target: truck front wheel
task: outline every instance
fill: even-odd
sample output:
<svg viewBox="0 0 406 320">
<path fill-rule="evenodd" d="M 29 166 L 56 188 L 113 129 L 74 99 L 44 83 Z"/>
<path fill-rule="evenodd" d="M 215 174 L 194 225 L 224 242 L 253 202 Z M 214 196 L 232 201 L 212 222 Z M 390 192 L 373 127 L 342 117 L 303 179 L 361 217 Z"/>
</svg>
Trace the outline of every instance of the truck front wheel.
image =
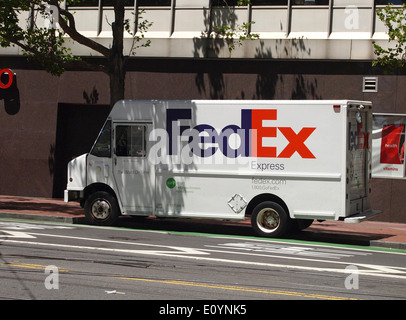
<svg viewBox="0 0 406 320">
<path fill-rule="evenodd" d="M 114 224 L 118 218 L 119 214 L 119 209 L 118 204 L 115 198 L 110 194 L 103 191 L 99 191 L 92 194 L 86 199 L 84 207 L 86 217 L 87 221 L 91 224 L 104 226 L 108 226 Z"/>
<path fill-rule="evenodd" d="M 282 206 L 275 202 L 270 201 L 266 201 L 257 205 L 254 209 L 251 216 L 251 223 L 254 230 L 257 235 L 264 237 L 279 237 L 285 234 L 289 230 L 290 224 L 290 220 L 286 212 Z"/>
</svg>

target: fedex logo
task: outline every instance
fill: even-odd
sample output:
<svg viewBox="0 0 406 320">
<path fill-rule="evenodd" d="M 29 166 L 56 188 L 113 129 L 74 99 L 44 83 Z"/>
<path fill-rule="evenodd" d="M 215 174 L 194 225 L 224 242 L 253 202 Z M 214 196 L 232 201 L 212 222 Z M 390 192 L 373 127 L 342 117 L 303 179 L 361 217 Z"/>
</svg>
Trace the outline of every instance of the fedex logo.
<svg viewBox="0 0 406 320">
<path fill-rule="evenodd" d="M 192 117 L 192 109 L 167 109 L 166 128 L 169 137 L 168 154 L 173 155 L 178 154 L 180 142 L 178 138 L 187 135 L 191 150 L 196 155 L 202 157 L 207 157 L 211 156 L 219 150 L 228 158 L 245 157 L 291 158 L 296 152 L 304 159 L 312 159 L 316 158 L 305 143 L 311 134 L 315 131 L 316 127 L 304 127 L 297 132 L 290 127 L 264 126 L 263 120 L 273 121 L 277 120 L 277 109 L 245 109 L 241 110 L 241 122 L 240 126 L 233 124 L 227 125 L 219 133 L 215 128 L 208 124 L 199 124 L 192 128 L 188 124 Z M 277 146 L 263 146 L 263 138 L 276 138 L 282 134 L 288 141 L 287 146 L 282 150 L 277 150 Z M 238 135 L 240 142 L 238 146 L 230 144 L 231 136 L 235 134 Z"/>
</svg>

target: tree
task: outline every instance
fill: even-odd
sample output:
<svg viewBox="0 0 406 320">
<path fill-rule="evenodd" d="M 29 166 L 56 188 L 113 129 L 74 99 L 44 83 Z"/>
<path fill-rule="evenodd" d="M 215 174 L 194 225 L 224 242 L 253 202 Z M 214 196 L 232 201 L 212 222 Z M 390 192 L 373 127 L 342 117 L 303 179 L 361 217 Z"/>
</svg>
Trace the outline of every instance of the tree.
<svg viewBox="0 0 406 320">
<path fill-rule="evenodd" d="M 111 107 L 117 101 L 124 98 L 126 68 L 126 64 L 130 56 L 134 55 L 137 48 L 150 46 L 151 41 L 143 39 L 145 32 L 151 27 L 152 23 L 142 18 L 143 11 L 136 12 L 137 30 L 132 30 L 129 19 L 125 19 L 125 6 L 129 0 L 113 0 L 114 20 L 111 24 L 112 32 L 112 44 L 107 47 L 90 38 L 83 35 L 77 30 L 74 13 L 65 9 L 62 5 L 65 1 L 59 0 L 0 0 L 0 46 L 5 47 L 18 45 L 28 58 L 40 62 L 44 69 L 51 74 L 59 76 L 68 68 L 73 66 L 85 70 L 101 71 L 107 74 L 110 80 L 110 101 Z M 243 40 L 259 38 L 257 35 L 250 35 L 249 30 L 250 24 L 236 25 L 229 20 L 225 24 L 216 28 L 216 33 L 225 40 L 229 47 L 230 52 L 234 49 L 236 44 L 241 45 Z M 105 59 L 83 59 L 73 55 L 69 47 L 65 43 L 68 38 L 99 53 Z M 215 0 L 223 2 L 228 9 L 233 5 L 243 6 L 250 5 L 250 0 Z M 133 38 L 133 44 L 129 53 L 124 53 L 124 32 L 129 33 Z M 83 3 L 88 0 L 66 0 L 67 5 Z M 22 18 L 24 11 L 31 17 L 25 24 Z M 230 6 L 227 1 L 237 1 Z M 48 21 L 48 26 L 44 26 L 43 20 Z M 227 23 L 233 25 L 228 28 Z"/>
<path fill-rule="evenodd" d="M 393 73 L 400 69 L 405 67 L 406 63 L 406 5 L 404 2 L 401 7 L 394 7 L 390 4 L 385 7 L 385 8 L 377 10 L 377 14 L 380 20 L 383 22 L 387 29 L 387 33 L 389 37 L 389 42 L 395 42 L 395 47 L 389 47 L 386 49 L 377 44 L 375 41 L 373 42 L 374 48 L 374 52 L 378 58 L 373 63 L 374 66 L 379 65 L 383 66 L 388 71 Z"/>
<path fill-rule="evenodd" d="M 62 0 L 0 0 L 0 46 L 7 47 L 14 45 L 19 46 L 27 57 L 40 62 L 44 69 L 51 74 L 59 76 L 68 68 L 74 66 L 87 70 L 102 71 L 108 75 L 110 80 L 110 101 L 112 106 L 116 101 L 124 98 L 125 80 L 125 64 L 129 57 L 135 54 L 135 49 L 141 46 L 145 47 L 150 45 L 150 40 L 137 45 L 144 37 L 145 31 L 151 26 L 150 22 L 142 19 L 142 12 L 137 12 L 138 26 L 138 34 L 131 30 L 129 19 L 125 19 L 125 0 L 114 0 L 114 20 L 111 24 L 113 36 L 111 47 L 107 47 L 81 34 L 76 28 L 74 14 L 61 6 Z M 90 62 L 73 55 L 66 43 L 66 36 L 79 43 L 101 54 L 105 58 L 100 61 L 95 59 Z M 123 51 L 124 37 L 124 32 L 127 32 L 133 36 L 133 46 L 126 56 Z M 30 16 L 29 22 L 26 26 L 20 20 L 22 12 L 27 12 Z M 56 19 L 60 27 L 56 28 L 56 21 L 51 21 L 51 27 L 46 27 L 43 21 L 49 21 L 52 16 Z M 67 4 L 77 4 L 84 0 L 67 0 Z M 37 25 L 38 20 L 42 21 Z"/>
</svg>

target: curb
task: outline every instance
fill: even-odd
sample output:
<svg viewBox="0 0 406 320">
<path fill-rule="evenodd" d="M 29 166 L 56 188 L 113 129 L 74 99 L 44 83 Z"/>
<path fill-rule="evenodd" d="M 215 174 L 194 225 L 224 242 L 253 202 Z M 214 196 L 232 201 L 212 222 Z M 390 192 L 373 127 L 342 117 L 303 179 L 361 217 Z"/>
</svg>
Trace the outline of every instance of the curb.
<svg viewBox="0 0 406 320">
<path fill-rule="evenodd" d="M 59 216 L 44 215 L 42 214 L 35 214 L 8 212 L 0 212 L 0 219 L 10 219 L 31 220 L 38 221 L 55 222 L 71 224 L 80 224 L 84 222 L 86 218 L 82 217 Z"/>
<path fill-rule="evenodd" d="M 406 244 L 404 243 L 398 242 L 384 241 L 374 240 L 370 240 L 370 246 L 373 247 L 381 247 L 391 249 L 406 250 Z"/>
</svg>

